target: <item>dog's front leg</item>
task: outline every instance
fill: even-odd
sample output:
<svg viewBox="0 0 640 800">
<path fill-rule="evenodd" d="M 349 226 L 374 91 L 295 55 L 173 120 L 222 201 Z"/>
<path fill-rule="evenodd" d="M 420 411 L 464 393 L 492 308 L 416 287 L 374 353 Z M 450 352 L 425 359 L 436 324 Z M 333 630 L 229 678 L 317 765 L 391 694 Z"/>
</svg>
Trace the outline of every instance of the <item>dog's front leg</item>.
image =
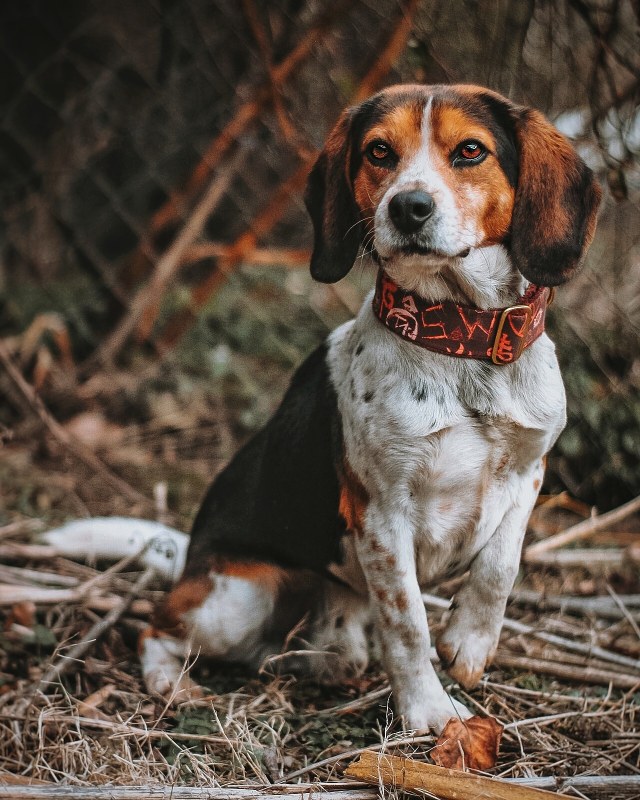
<svg viewBox="0 0 640 800">
<path fill-rule="evenodd" d="M 492 659 L 498 644 L 507 600 L 518 572 L 522 543 L 527 523 L 537 495 L 537 489 L 526 492 L 524 485 L 518 504 L 509 510 L 492 536 L 472 562 L 467 579 L 452 603 L 452 611 L 444 631 L 436 643 L 437 650 L 443 665 L 451 677 L 467 689 L 473 688 L 480 680 L 487 664 Z M 538 486 L 542 476 L 542 464 L 534 472 L 533 486 Z"/>
<path fill-rule="evenodd" d="M 415 730 L 431 729 L 439 734 L 449 719 L 457 716 L 468 719 L 470 712 L 445 692 L 430 661 L 430 637 L 426 613 L 416 573 L 413 539 L 410 529 L 402 518 L 387 519 L 370 508 L 369 519 L 375 519 L 375 524 L 366 525 L 356 544 L 359 559 L 367 581 L 371 605 L 381 646 L 384 665 L 389 675 L 397 712 L 403 717 L 405 728 Z"/>
</svg>

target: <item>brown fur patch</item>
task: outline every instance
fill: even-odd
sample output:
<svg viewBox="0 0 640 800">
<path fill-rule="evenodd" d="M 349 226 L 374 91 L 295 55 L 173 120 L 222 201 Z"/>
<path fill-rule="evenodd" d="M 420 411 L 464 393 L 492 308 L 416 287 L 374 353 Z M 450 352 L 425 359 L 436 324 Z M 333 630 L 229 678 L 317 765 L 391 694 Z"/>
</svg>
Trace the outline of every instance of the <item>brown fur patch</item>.
<svg viewBox="0 0 640 800">
<path fill-rule="evenodd" d="M 388 595 L 387 591 L 381 588 L 374 588 L 374 592 L 379 601 L 383 603 L 388 603 Z"/>
<path fill-rule="evenodd" d="M 421 104 L 409 103 L 393 108 L 372 128 L 367 132 L 363 141 L 363 152 L 374 140 L 381 140 L 389 144 L 402 162 L 407 159 L 419 149 L 421 137 L 422 109 Z M 354 195 L 356 202 L 364 217 L 373 215 L 394 173 L 382 163 L 378 166 L 371 163 L 364 155 L 362 166 L 354 182 Z M 372 220 L 367 220 L 367 229 L 372 230 Z"/>
<path fill-rule="evenodd" d="M 354 533 L 358 536 L 362 536 L 363 530 L 363 518 L 370 499 L 368 493 L 349 465 L 345 462 L 340 490 L 339 507 L 339 513 L 344 520 L 348 531 Z"/>
<path fill-rule="evenodd" d="M 509 229 L 515 198 L 515 194 L 495 155 L 496 143 L 490 130 L 479 123 L 462 109 L 450 104 L 436 104 L 432 111 L 431 127 L 434 147 L 438 155 L 437 166 L 453 192 L 461 198 L 466 214 L 476 214 L 477 227 L 484 232 L 483 245 L 494 244 L 502 241 Z M 466 167 L 455 167 L 451 165 L 451 155 L 460 143 L 468 139 L 478 140 L 488 149 L 489 155 L 480 163 Z"/>
<path fill-rule="evenodd" d="M 148 626 L 141 631 L 138 637 L 137 645 L 137 649 L 138 657 L 141 658 L 143 653 L 144 645 L 147 639 L 157 638 L 157 633 L 156 629 L 152 626 Z"/>
<path fill-rule="evenodd" d="M 408 607 L 408 598 L 404 592 L 398 592 L 396 595 L 394 600 L 396 608 L 401 612 L 405 612 Z"/>
<path fill-rule="evenodd" d="M 214 566 L 214 571 L 219 574 L 243 579 L 266 587 L 272 592 L 276 592 L 287 579 L 287 572 L 283 569 L 274 565 L 262 562 L 238 561 L 223 558 L 217 560 Z"/>
<path fill-rule="evenodd" d="M 561 240 L 574 222 L 564 201 L 567 181 L 567 173 L 574 156 L 572 146 L 544 118 L 538 111 L 531 111 L 520 131 L 520 185 L 525 187 L 528 200 L 536 211 L 544 213 L 544 219 L 542 223 L 535 220 L 537 229 L 541 237 Z M 595 216 L 592 227 L 595 228 Z"/>
<path fill-rule="evenodd" d="M 154 617 L 154 627 L 161 631 L 179 636 L 184 635 L 184 614 L 202 604 L 214 588 L 214 581 L 207 575 L 201 575 L 181 580 L 166 597 L 156 610 Z"/>
</svg>

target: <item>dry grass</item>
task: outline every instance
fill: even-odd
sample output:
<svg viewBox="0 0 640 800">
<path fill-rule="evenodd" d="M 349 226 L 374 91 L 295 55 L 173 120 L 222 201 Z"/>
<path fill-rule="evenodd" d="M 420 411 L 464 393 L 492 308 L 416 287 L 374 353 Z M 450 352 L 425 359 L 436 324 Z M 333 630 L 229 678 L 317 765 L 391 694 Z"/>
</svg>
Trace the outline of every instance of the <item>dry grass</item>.
<svg viewBox="0 0 640 800">
<path fill-rule="evenodd" d="M 139 507 L 111 489 L 51 436 L 45 436 L 38 418 L 26 410 L 7 434 L 0 455 L 0 562 L 0 597 L 10 598 L 0 609 L 0 778 L 9 774 L 28 780 L 90 785 L 108 783 L 213 786 L 335 780 L 359 750 L 373 746 L 426 758 L 433 743 L 430 737 L 408 738 L 393 718 L 385 676 L 374 667 L 363 679 L 337 689 L 250 674 L 238 668 L 196 662 L 196 678 L 212 691 L 205 701 L 174 708 L 145 695 L 135 650 L 137 636 L 162 588 L 140 588 L 130 608 L 77 661 L 69 660 L 63 674 L 46 685 L 43 679 L 141 577 L 125 564 L 101 578 L 106 565 L 95 568 L 19 548 L 30 542 L 38 525 L 91 514 L 154 514 L 154 502 Z M 506 727 L 496 775 L 508 776 L 640 774 L 640 728 L 635 724 L 640 675 L 640 598 L 636 595 L 638 564 L 632 548 L 640 523 L 637 517 L 580 543 L 580 560 L 571 567 L 551 561 L 523 565 L 508 617 L 558 638 L 552 642 L 505 628 L 496 662 L 478 689 L 469 694 L 452 685 L 451 692 L 480 713 L 495 715 Z M 332 294 L 316 295 L 316 313 L 325 320 L 311 336 L 308 313 L 305 285 L 291 284 L 288 330 L 279 330 L 275 351 L 240 355 L 196 341 L 173 359 L 157 362 L 134 360 L 127 370 L 98 376 L 81 386 L 70 386 L 63 374 L 51 374 L 46 394 L 50 410 L 112 469 L 151 499 L 159 481 L 168 483 L 168 510 L 161 491 L 156 492 L 155 516 L 186 529 L 205 486 L 246 435 L 271 413 L 299 353 L 349 312 Z M 591 509 L 562 495 L 547 499 L 534 513 L 528 542 L 539 541 L 587 517 Z M 242 340 L 263 341 L 231 313 L 225 324 L 242 348 Z M 65 602 L 45 602 L 42 589 L 67 591 Z M 11 602 L 12 595 L 33 598 L 40 597 L 36 608 Z M 437 629 L 442 612 L 429 610 L 432 629 Z M 440 596 L 450 597 L 456 585 L 441 586 Z M 576 652 L 575 643 L 587 645 L 587 652 Z M 202 371 L 203 352 L 208 353 L 207 370 Z M 92 594 L 74 592 L 90 584 Z M 555 598 L 545 606 L 542 595 Z"/>
<path fill-rule="evenodd" d="M 0 775 L 6 772 L 34 780 L 92 785 L 99 783 L 229 785 L 338 779 L 349 760 L 364 747 L 383 746 L 401 754 L 427 755 L 433 742 L 428 736 L 413 740 L 401 732 L 392 715 L 384 677 L 375 669 L 359 682 L 336 689 L 279 678 L 254 677 L 241 669 L 196 663 L 193 671 L 212 694 L 203 701 L 174 708 L 144 694 L 135 652 L 135 637 L 159 591 L 144 588 L 129 612 L 92 645 L 85 659 L 65 665 L 65 673 L 51 684 L 41 682 L 47 669 L 63 660 L 72 646 L 85 637 L 100 615 L 91 609 L 101 596 L 107 606 L 133 586 L 137 574 L 114 571 L 99 581 L 100 571 L 62 559 L 31 560 L 15 556 L 11 569 L 1 571 L 2 582 L 22 586 L 72 587 L 92 580 L 92 600 L 39 606 L 34 617 L 28 603 L 5 606 L 0 704 Z M 497 661 L 477 690 L 468 694 L 453 686 L 450 691 L 480 713 L 492 714 L 506 726 L 497 774 L 512 777 L 640 773 L 640 731 L 636 722 L 637 690 L 580 682 L 580 674 L 586 666 L 628 675 L 640 682 L 640 670 L 570 652 L 559 645 L 504 631 Z M 640 655 L 639 598 L 627 595 L 635 576 L 633 567 L 625 574 L 604 572 L 596 565 L 568 571 L 528 565 L 507 614 L 572 643 L 581 642 L 636 660 Z M 537 593 L 542 586 L 549 595 L 601 597 L 602 615 L 536 611 L 523 587 Z M 574 670 L 576 680 L 559 680 L 539 672 L 500 667 L 501 658 L 517 660 L 536 658 L 551 671 L 558 664 Z M 556 529 L 577 515 L 560 507 L 556 499 L 551 510 L 539 508 L 533 518 L 533 529 Z M 2 544 L 27 542 L 31 535 L 14 523 L 0 530 Z M 437 629 L 439 612 L 430 612 L 433 626 Z"/>
</svg>

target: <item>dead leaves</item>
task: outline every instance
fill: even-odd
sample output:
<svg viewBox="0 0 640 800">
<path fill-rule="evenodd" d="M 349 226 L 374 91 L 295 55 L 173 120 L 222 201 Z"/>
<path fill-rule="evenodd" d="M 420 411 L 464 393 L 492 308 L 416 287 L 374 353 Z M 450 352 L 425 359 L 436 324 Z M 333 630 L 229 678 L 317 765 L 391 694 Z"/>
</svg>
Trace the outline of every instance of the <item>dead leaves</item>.
<svg viewBox="0 0 640 800">
<path fill-rule="evenodd" d="M 434 761 L 438 766 L 461 770 L 472 770 L 486 771 L 494 767 L 497 761 L 499 746 L 504 726 L 494 718 L 474 716 L 465 721 L 453 717 L 444 728 L 431 754 Z"/>
</svg>

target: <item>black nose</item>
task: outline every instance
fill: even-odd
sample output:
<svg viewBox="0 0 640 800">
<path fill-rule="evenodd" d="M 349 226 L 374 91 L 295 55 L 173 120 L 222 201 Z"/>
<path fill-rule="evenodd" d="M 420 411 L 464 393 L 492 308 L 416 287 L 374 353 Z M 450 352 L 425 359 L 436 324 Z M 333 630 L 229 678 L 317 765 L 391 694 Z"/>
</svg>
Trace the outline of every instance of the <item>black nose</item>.
<svg viewBox="0 0 640 800">
<path fill-rule="evenodd" d="M 414 233 L 418 231 L 434 211 L 435 204 L 432 196 L 424 191 L 415 190 L 400 192 L 391 198 L 389 205 L 389 215 L 396 228 L 403 233 Z"/>
</svg>

